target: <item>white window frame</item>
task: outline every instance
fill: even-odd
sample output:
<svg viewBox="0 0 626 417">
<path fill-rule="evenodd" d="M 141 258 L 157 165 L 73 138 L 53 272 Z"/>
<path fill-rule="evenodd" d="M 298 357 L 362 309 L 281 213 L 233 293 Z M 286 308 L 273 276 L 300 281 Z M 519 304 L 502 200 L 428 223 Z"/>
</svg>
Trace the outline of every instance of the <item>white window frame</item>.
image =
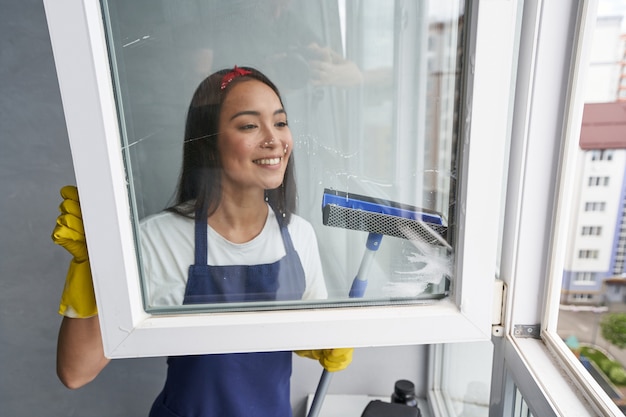
<svg viewBox="0 0 626 417">
<path fill-rule="evenodd" d="M 370 346 L 486 340 L 491 336 L 492 310 L 491 303 L 497 245 L 505 146 L 508 124 L 517 8 L 514 1 L 484 0 L 472 2 L 472 19 L 477 23 L 469 39 L 470 48 L 464 60 L 469 67 L 463 112 L 468 114 L 463 125 L 461 189 L 457 199 L 459 210 L 455 285 L 453 296 L 430 305 L 339 308 L 193 314 L 150 315 L 143 310 L 141 293 L 116 108 L 100 6 L 97 0 L 44 0 L 45 6 L 83 214 L 106 357 L 112 358 L 207 353 L 256 351 L 348 346 Z"/>
<path fill-rule="evenodd" d="M 542 417 L 586 415 L 603 416 L 622 416 L 617 406 L 597 384 L 556 333 L 561 284 L 574 183 L 570 180 L 575 173 L 583 106 L 584 80 L 591 41 L 589 34 L 595 26 L 597 0 L 574 2 L 567 0 L 524 1 L 524 16 L 517 81 L 516 103 L 512 134 L 502 252 L 499 277 L 505 282 L 508 288 L 503 337 L 493 337 L 494 354 L 490 416 L 508 416 L 513 415 L 517 395 L 521 394 L 533 415 Z M 536 337 L 524 337 L 514 330 L 520 326 L 538 326 Z"/>
</svg>

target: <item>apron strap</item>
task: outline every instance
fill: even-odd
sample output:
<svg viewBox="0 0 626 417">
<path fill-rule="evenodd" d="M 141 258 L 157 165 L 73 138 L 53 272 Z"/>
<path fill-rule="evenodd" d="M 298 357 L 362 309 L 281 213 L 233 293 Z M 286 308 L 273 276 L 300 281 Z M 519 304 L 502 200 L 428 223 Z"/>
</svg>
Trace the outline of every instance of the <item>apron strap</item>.
<svg viewBox="0 0 626 417">
<path fill-rule="evenodd" d="M 195 246 L 194 265 L 207 265 L 207 251 L 208 253 L 207 232 L 208 225 L 205 216 L 204 221 L 199 212 L 197 212 L 195 219 Z"/>
<path fill-rule="evenodd" d="M 287 255 L 295 252 L 295 248 L 292 241 L 289 233 L 288 232 L 287 225 L 283 225 L 280 221 L 279 225 L 285 249 Z"/>
</svg>

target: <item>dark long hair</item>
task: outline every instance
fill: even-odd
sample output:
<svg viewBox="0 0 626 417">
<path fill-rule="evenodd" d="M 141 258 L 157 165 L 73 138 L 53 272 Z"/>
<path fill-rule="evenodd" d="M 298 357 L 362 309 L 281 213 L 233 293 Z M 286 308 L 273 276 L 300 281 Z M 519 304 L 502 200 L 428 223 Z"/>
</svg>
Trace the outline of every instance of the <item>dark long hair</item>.
<svg viewBox="0 0 626 417">
<path fill-rule="evenodd" d="M 222 197 L 221 179 L 222 173 L 222 165 L 217 144 L 219 129 L 219 118 L 223 102 L 234 84 L 257 79 L 268 86 L 276 93 L 282 106 L 282 99 L 276 86 L 266 76 L 256 69 L 248 67 L 240 67 L 251 73 L 233 78 L 225 88 L 221 88 L 223 76 L 233 69 L 223 69 L 211 75 L 201 82 L 193 96 L 188 111 L 185 129 L 182 170 L 177 188 L 175 203 L 167 210 L 190 217 L 202 212 L 208 217 L 217 209 Z M 294 174 L 293 152 L 289 159 L 281 186 L 265 192 L 267 201 L 277 214 L 278 222 L 287 225 L 296 208 L 296 188 Z"/>
</svg>

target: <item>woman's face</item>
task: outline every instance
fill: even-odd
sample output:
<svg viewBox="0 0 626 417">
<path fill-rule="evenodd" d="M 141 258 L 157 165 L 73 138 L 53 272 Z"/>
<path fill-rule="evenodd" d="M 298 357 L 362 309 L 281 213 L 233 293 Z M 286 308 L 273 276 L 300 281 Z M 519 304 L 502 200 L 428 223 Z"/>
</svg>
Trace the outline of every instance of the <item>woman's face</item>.
<svg viewBox="0 0 626 417">
<path fill-rule="evenodd" d="M 241 192 L 255 189 L 260 191 L 277 188 L 281 185 L 292 148 L 293 142 L 290 130 L 287 124 L 287 116 L 278 97 L 270 87 L 256 79 L 238 83 L 232 86 L 222 105 L 219 122 L 218 148 L 223 166 L 222 182 L 223 190 Z"/>
</svg>

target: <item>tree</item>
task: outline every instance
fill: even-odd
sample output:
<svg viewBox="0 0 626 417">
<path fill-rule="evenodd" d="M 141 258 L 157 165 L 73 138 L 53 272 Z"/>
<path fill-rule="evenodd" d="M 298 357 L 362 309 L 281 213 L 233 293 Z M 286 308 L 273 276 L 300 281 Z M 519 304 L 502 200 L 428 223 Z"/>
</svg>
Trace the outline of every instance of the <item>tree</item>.
<svg viewBox="0 0 626 417">
<path fill-rule="evenodd" d="M 600 323 L 602 337 L 609 342 L 622 350 L 626 345 L 626 313 L 610 313 L 603 317 Z"/>
</svg>

